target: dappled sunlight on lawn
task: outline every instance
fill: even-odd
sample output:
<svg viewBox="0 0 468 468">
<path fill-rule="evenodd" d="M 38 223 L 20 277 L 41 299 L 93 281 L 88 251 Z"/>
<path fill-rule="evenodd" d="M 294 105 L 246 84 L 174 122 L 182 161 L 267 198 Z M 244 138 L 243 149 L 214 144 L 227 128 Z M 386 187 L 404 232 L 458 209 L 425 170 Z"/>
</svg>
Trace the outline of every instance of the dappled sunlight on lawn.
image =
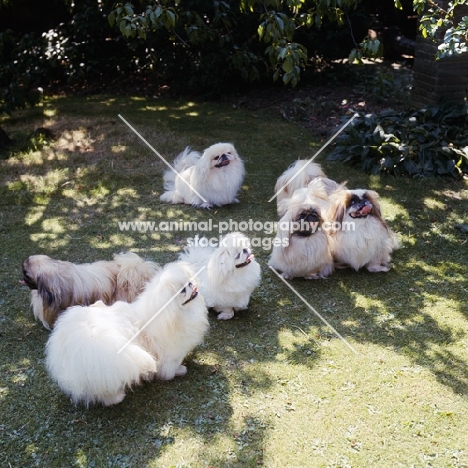
<svg viewBox="0 0 468 468">
<path fill-rule="evenodd" d="M 337 269 L 327 280 L 293 279 L 289 284 L 311 304 L 359 354 L 355 355 L 343 340 L 266 267 L 270 251 L 259 244 L 253 251 L 262 268 L 262 284 L 253 292 L 248 310 L 238 311 L 232 321 L 218 321 L 214 312 L 209 313 L 210 329 L 204 342 L 186 358 L 188 374 L 169 382 L 151 381 L 134 388 L 122 403 L 112 408 L 72 406 L 46 374 L 43 350 L 49 334 L 34 320 L 29 305 L 29 290 L 18 286 L 23 258 L 41 253 L 78 263 L 110 260 L 115 253 L 130 250 L 161 264 L 175 260 L 193 235 L 216 237 L 221 233 L 201 229 L 210 222 L 276 221 L 276 202 L 266 203 L 273 194 L 276 179 L 293 160 L 312 156 L 319 142 L 303 128 L 267 111 L 247 112 L 232 105 L 104 96 L 86 98 L 55 99 L 31 118 L 34 126 L 47 124 L 57 140 L 39 151 L 17 154 L 1 163 L 1 213 L 0 238 L 4 246 L 1 305 L 3 376 L 0 391 L 1 408 L 18 420 L 5 422 L 6 448 L 14 465 L 69 465 L 202 466 L 354 466 L 381 465 L 383 460 L 418 465 L 426 454 L 434 453 L 445 467 L 467 429 L 468 359 L 466 343 L 467 322 L 467 236 L 453 226 L 467 221 L 468 191 L 465 182 L 446 180 L 421 180 L 369 175 L 355 169 L 321 161 L 328 176 L 351 187 L 370 188 L 379 191 L 383 216 L 397 235 L 403 247 L 392 254 L 392 268 L 387 274 Z M 117 116 L 122 115 L 170 162 L 187 144 L 200 151 L 217 141 L 232 141 L 244 159 L 247 173 L 239 197 L 241 203 L 207 210 L 160 203 L 165 165 Z M 274 234 L 249 230 L 249 237 L 273 238 Z M 194 222 L 198 227 L 184 230 L 184 223 Z M 128 222 L 148 224 L 125 228 Z M 24 124 L 17 120 L 11 124 L 15 129 Z"/>
</svg>

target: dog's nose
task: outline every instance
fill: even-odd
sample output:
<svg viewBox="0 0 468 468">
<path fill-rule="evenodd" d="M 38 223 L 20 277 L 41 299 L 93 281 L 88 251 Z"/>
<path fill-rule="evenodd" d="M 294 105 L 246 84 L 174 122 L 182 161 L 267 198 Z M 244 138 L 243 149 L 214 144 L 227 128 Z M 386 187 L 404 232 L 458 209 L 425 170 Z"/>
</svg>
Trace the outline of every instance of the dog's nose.
<svg viewBox="0 0 468 468">
<path fill-rule="evenodd" d="M 366 206 L 371 208 L 373 207 L 372 203 L 368 200 L 367 199 L 363 199 L 358 205 L 358 210 L 360 210 Z"/>
<path fill-rule="evenodd" d="M 224 154 L 223 154 L 218 157 L 217 158 L 217 163 L 215 166 L 219 168 L 227 165 L 230 163 L 230 159 L 228 155 Z"/>
</svg>

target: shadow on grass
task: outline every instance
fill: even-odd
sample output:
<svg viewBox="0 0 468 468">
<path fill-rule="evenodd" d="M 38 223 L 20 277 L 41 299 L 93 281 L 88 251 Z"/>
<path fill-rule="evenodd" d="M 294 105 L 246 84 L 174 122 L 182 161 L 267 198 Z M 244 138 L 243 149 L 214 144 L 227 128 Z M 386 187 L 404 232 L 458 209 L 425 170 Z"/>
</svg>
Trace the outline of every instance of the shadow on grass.
<svg viewBox="0 0 468 468">
<path fill-rule="evenodd" d="M 414 363 L 430 370 L 439 382 L 460 394 L 468 394 L 468 364 L 459 347 L 457 352 L 451 351 L 466 339 L 468 276 L 468 237 L 455 229 L 454 225 L 465 221 L 468 205 L 465 182 L 449 180 L 411 181 L 387 178 L 384 185 L 380 184 L 380 193 L 391 200 L 390 205 L 404 207 L 405 214 L 396 214 L 390 225 L 402 238 L 403 248 L 394 253 L 394 267 L 388 274 L 375 274 L 364 271 L 356 272 L 348 270 L 337 271 L 326 282 L 310 284 L 297 279 L 290 283 L 320 311 L 327 310 L 326 295 L 341 305 L 340 310 L 333 306 L 325 315 L 341 334 L 359 343 L 368 342 L 389 348 L 410 358 Z M 359 181 L 369 178 L 367 183 L 347 184 L 353 187 L 362 186 L 375 186 L 375 178 L 357 174 Z M 316 323 L 322 331 L 330 330 L 317 319 Z M 290 294 L 285 286 L 278 285 L 286 294 Z M 318 295 L 311 293 L 312 289 L 323 293 Z M 459 196 L 465 189 L 465 198 Z"/>
</svg>

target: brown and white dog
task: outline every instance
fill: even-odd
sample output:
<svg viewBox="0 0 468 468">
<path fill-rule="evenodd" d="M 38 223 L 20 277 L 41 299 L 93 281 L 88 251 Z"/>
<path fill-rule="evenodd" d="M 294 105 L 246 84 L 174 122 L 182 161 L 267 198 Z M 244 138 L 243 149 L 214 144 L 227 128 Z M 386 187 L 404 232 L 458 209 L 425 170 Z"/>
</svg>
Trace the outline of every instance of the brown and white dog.
<svg viewBox="0 0 468 468">
<path fill-rule="evenodd" d="M 46 255 L 30 255 L 22 264 L 23 278 L 20 282 L 31 289 L 31 304 L 36 320 L 40 320 L 46 329 L 51 330 L 57 318 L 61 312 L 71 306 L 77 305 L 88 306 L 99 300 L 109 305 L 118 300 L 131 302 L 143 291 L 146 284 L 160 268 L 156 263 L 145 261 L 135 253 L 129 252 L 115 255 L 113 261 L 100 261 L 92 263 L 79 264 L 53 259 Z"/>
<path fill-rule="evenodd" d="M 337 267 L 350 267 L 357 271 L 364 267 L 371 272 L 387 272 L 391 267 L 391 253 L 400 246 L 395 234 L 386 223 L 382 217 L 380 205 L 378 201 L 379 196 L 375 191 L 362 189 L 354 190 L 347 190 L 343 188 L 334 192 L 330 197 L 330 209 L 328 215 L 334 229 L 332 240 L 332 252 Z"/>
</svg>

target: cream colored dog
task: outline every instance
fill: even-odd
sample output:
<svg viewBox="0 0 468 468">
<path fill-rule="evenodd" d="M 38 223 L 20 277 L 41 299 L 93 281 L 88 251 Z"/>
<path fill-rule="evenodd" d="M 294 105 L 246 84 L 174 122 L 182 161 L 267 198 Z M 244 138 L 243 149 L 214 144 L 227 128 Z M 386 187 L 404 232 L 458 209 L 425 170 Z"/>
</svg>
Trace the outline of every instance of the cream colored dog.
<svg viewBox="0 0 468 468">
<path fill-rule="evenodd" d="M 307 279 L 327 278 L 333 271 L 333 260 L 330 245 L 330 236 L 327 230 L 323 229 L 324 218 L 321 207 L 312 196 L 308 188 L 296 190 L 292 197 L 281 201 L 285 213 L 278 223 L 277 240 L 274 244 L 268 265 L 280 272 L 285 279 L 291 279 L 295 277 L 303 277 Z"/>
<path fill-rule="evenodd" d="M 177 262 L 165 266 L 148 284 L 145 290 L 132 304 L 119 301 L 108 307 L 101 301 L 87 307 L 76 306 L 68 309 L 59 317 L 47 343 L 46 350 L 46 365 L 51 376 L 75 404 L 81 402 L 87 406 L 93 403 L 101 403 L 107 406 L 119 403 L 124 399 L 126 390 L 133 385 L 154 377 L 164 380 L 169 380 L 186 374 L 187 369 L 182 363 L 186 355 L 201 342 L 209 326 L 205 304 L 192 279 L 193 272 L 187 263 Z"/>
<path fill-rule="evenodd" d="M 207 148 L 203 154 L 193 151 L 188 147 L 175 159 L 173 165 L 176 172 L 168 169 L 164 174 L 164 187 L 166 191 L 160 196 L 161 201 L 174 204 L 183 203 L 202 208 L 209 208 L 238 202 L 236 196 L 243 181 L 245 172 L 243 162 L 232 144 L 228 143 L 218 143 Z"/>
<path fill-rule="evenodd" d="M 200 291 L 205 299 L 207 307 L 213 308 L 219 314 L 217 319 L 226 320 L 233 318 L 235 310 L 242 310 L 247 308 L 252 291 L 259 285 L 261 278 L 261 269 L 250 249 L 250 241 L 246 236 L 237 232 L 229 234 L 220 240 L 218 247 L 212 247 L 192 246 L 187 248 L 185 252 L 180 255 L 180 259 L 193 265 L 195 270 L 205 267 L 200 273 Z"/>
</svg>

